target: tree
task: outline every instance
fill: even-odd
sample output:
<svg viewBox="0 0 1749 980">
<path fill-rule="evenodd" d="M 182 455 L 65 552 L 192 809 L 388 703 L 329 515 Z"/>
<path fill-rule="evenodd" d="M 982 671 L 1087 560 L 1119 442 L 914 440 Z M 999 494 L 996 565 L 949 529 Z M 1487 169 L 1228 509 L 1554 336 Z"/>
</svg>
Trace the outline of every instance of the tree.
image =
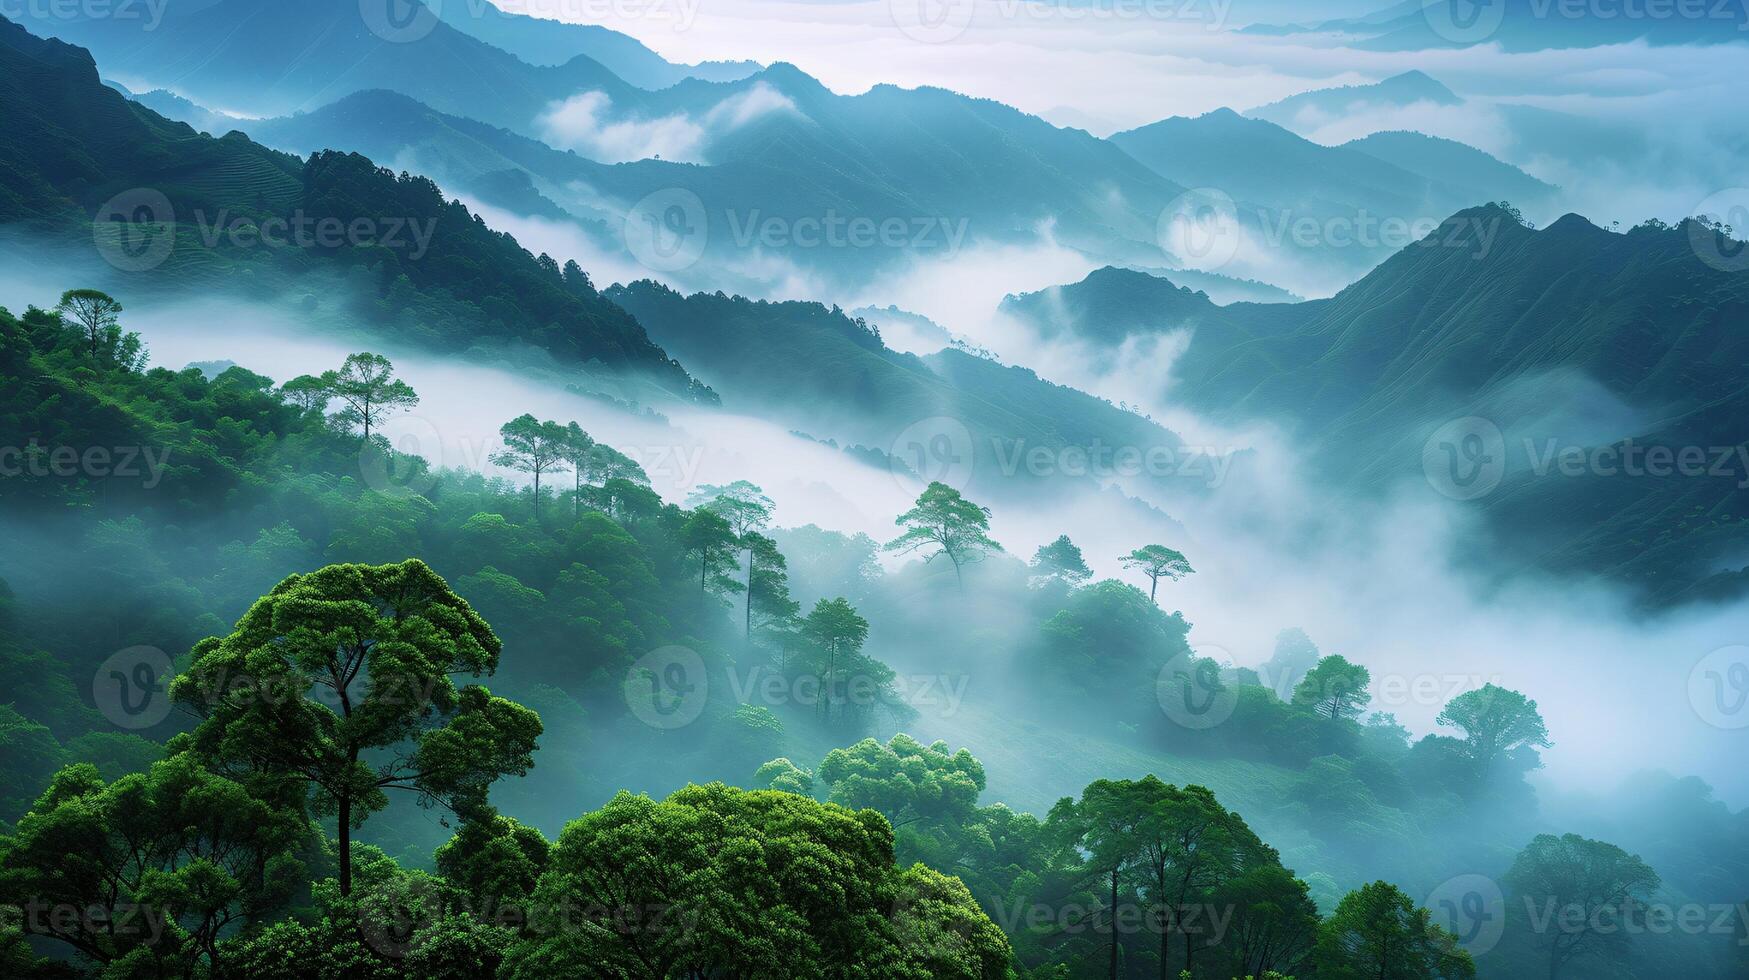
<svg viewBox="0 0 1749 980">
<path fill-rule="evenodd" d="M 1180 789 L 1149 775 L 1131 785 L 1135 803 L 1140 809 L 1134 833 L 1139 845 L 1138 869 L 1142 874 L 1146 893 L 1154 898 L 1160 935 L 1160 977 L 1169 977 L 1170 936 L 1174 928 L 1184 931 L 1182 912 L 1198 897 L 1230 881 L 1251 864 L 1276 861 L 1276 857 L 1236 814 L 1225 809 L 1207 788 L 1193 785 Z M 1185 971 L 1191 970 L 1195 947 L 1189 934 L 1185 934 Z"/>
<path fill-rule="evenodd" d="M 991 511 L 966 499 L 956 490 L 939 482 L 932 482 L 919 497 L 914 508 L 896 518 L 895 523 L 905 529 L 903 534 L 884 546 L 884 550 L 907 554 L 930 548 L 936 549 L 925 559 L 929 561 L 944 555 L 952 562 L 956 575 L 956 581 L 963 591 L 962 566 L 980 561 L 989 553 L 1004 550 L 988 534 Z"/>
<path fill-rule="evenodd" d="M 297 853 L 307 849 L 316 835 L 297 800 L 269 785 L 240 783 L 213 773 L 184 751 L 154 763 L 147 772 L 127 774 L 107 784 L 90 763 L 63 768 L 0 847 L 0 890 L 18 902 L 24 932 L 61 942 L 100 965 L 131 963 L 121 974 L 167 976 L 221 975 L 220 938 L 228 932 L 283 914 L 305 874 Z"/>
<path fill-rule="evenodd" d="M 261 780 L 270 786 L 303 785 L 315 812 L 337 818 L 340 893 L 350 895 L 352 880 L 351 834 L 370 814 L 387 806 L 389 790 L 412 793 L 422 805 L 441 805 L 465 818 L 483 811 L 489 784 L 502 775 L 527 773 L 541 726 L 535 713 L 473 684 L 458 689 L 451 675 L 488 675 L 496 670 L 501 644 L 488 625 L 423 562 L 410 560 L 394 565 L 332 565 L 315 572 L 290 576 L 254 604 L 226 637 L 208 637 L 195 646 L 190 667 L 173 682 L 170 695 L 202 718 L 191 737 L 196 752 L 224 772 Z"/>
<path fill-rule="evenodd" d="M 564 462 L 570 466 L 574 475 L 573 499 L 574 509 L 574 520 L 580 520 L 583 496 L 583 487 L 588 481 L 589 472 L 595 455 L 596 443 L 574 420 L 565 427 L 564 439 L 559 451 Z"/>
<path fill-rule="evenodd" d="M 1525 902 L 1532 932 L 1546 948 L 1549 976 L 1552 980 L 1570 963 L 1586 954 L 1620 960 L 1633 929 L 1625 927 L 1637 909 L 1661 883 L 1658 874 L 1638 857 L 1614 845 L 1568 833 L 1559 837 L 1537 835 L 1516 858 L 1503 882 Z"/>
<path fill-rule="evenodd" d="M 280 388 L 280 394 L 284 400 L 305 412 L 324 409 L 333 397 L 332 393 L 322 379 L 311 375 L 301 375 L 285 382 Z"/>
<path fill-rule="evenodd" d="M 688 506 L 708 509 L 723 516 L 748 554 L 746 624 L 745 633 L 750 640 L 752 629 L 753 579 L 754 573 L 752 552 L 755 544 L 753 538 L 769 526 L 775 504 L 759 487 L 742 479 L 726 486 L 702 485 L 689 496 Z M 770 550 L 776 550 L 773 542 Z"/>
<path fill-rule="evenodd" d="M 748 606 L 747 635 L 750 640 L 756 627 L 775 636 L 780 644 L 786 641 L 800 607 L 790 594 L 786 560 L 773 539 L 757 533 L 750 533 L 743 539 L 748 548 Z"/>
<path fill-rule="evenodd" d="M 1265 864 L 1251 868 L 1216 891 L 1215 905 L 1235 910 L 1230 934 L 1237 940 L 1233 975 L 1249 977 L 1291 972 L 1309 955 L 1318 936 L 1320 919 L 1306 883 L 1278 864 Z"/>
<path fill-rule="evenodd" d="M 1147 791 L 1137 782 L 1125 780 L 1098 780 L 1085 788 L 1080 799 L 1062 798 L 1051 810 L 1048 822 L 1051 831 L 1087 856 L 1087 865 L 1106 881 L 1110 900 L 1104 913 L 1109 933 L 1109 976 L 1114 980 L 1119 976 L 1119 936 L 1118 923 L 1119 889 L 1122 878 L 1141 861 L 1143 845 L 1138 831 L 1145 809 L 1143 802 Z M 1095 914 L 1092 926 L 1097 929 L 1099 915 Z"/>
<path fill-rule="evenodd" d="M 74 289 L 63 293 L 55 310 L 63 316 L 73 319 L 84 336 L 91 356 L 97 359 L 106 343 L 113 343 L 113 337 L 119 334 L 119 316 L 123 309 L 122 304 L 105 293 L 94 289 Z"/>
<path fill-rule="evenodd" d="M 686 787 L 661 802 L 625 793 L 565 826 L 536 891 L 532 926 L 510 953 L 501 976 L 517 980 L 564 976 L 733 977 L 838 977 L 867 975 L 877 963 L 880 975 L 994 980 L 1006 976 L 1012 954 L 1008 942 L 959 882 L 919 866 L 905 871 L 895 867 L 893 832 L 886 819 L 871 810 L 856 812 L 790 792 L 743 790 L 715 783 Z"/>
<path fill-rule="evenodd" d="M 1149 545 L 1138 549 L 1121 558 L 1120 562 L 1125 568 L 1141 571 L 1151 582 L 1150 599 L 1157 602 L 1157 589 L 1159 580 L 1164 578 L 1170 581 L 1176 581 L 1195 571 L 1180 552 L 1161 545 Z"/>
<path fill-rule="evenodd" d="M 1466 980 L 1475 976 L 1475 967 L 1468 953 L 1459 946 L 1455 935 L 1432 923 L 1430 911 L 1419 907 L 1398 888 L 1380 880 L 1350 893 L 1341 900 L 1331 918 L 1323 924 L 1312 958 L 1319 980 Z"/>
<path fill-rule="evenodd" d="M 1031 564 L 1036 573 L 1041 576 L 1059 579 L 1071 586 L 1079 585 L 1092 577 L 1092 572 L 1085 562 L 1081 549 L 1074 544 L 1067 535 L 1062 535 L 1054 541 L 1037 549 Z"/>
<path fill-rule="evenodd" d="M 1489 683 L 1478 689 L 1460 694 L 1449 702 L 1436 719 L 1438 724 L 1458 728 L 1464 733 L 1466 749 L 1481 776 L 1486 776 L 1500 756 L 1527 745 L 1545 749 L 1552 745 L 1547 729 L 1534 701 L 1519 693 Z"/>
<path fill-rule="evenodd" d="M 830 600 L 820 599 L 801 625 L 803 634 L 814 646 L 818 654 L 817 677 L 820 685 L 823 715 L 829 720 L 835 673 L 840 660 L 859 652 L 869 633 L 869 624 L 843 596 Z"/>
<path fill-rule="evenodd" d="M 409 385 L 393 376 L 393 364 L 383 355 L 366 352 L 349 355 L 340 369 L 324 372 L 319 381 L 333 396 L 346 406 L 336 417 L 342 424 L 362 426 L 364 441 L 368 443 L 373 429 L 378 428 L 387 417 L 419 404 L 419 397 Z"/>
<path fill-rule="evenodd" d="M 492 463 L 520 472 L 530 473 L 533 477 L 534 515 L 537 525 L 540 520 L 540 505 L 543 492 L 541 484 L 543 473 L 564 464 L 572 447 L 572 435 L 566 427 L 552 421 L 542 422 L 529 414 L 525 414 L 501 426 L 500 433 L 505 447 L 491 456 Z"/>
<path fill-rule="evenodd" d="M 1359 713 L 1372 698 L 1366 687 L 1370 682 L 1370 672 L 1362 665 L 1352 664 L 1339 654 L 1321 658 L 1293 690 L 1292 703 L 1334 720 Z"/>
<path fill-rule="evenodd" d="M 945 741 L 926 746 L 904 733 L 894 735 L 885 745 L 869 737 L 852 746 L 831 751 L 817 769 L 817 778 L 830 787 L 829 800 L 854 810 L 872 808 L 881 812 L 896 828 L 920 821 L 950 827 L 970 823 L 987 779 L 982 764 L 964 747 L 951 754 Z"/>
<path fill-rule="evenodd" d="M 689 514 L 681 530 L 681 538 L 687 555 L 698 563 L 701 599 L 707 594 L 713 582 L 725 590 L 741 588 L 740 584 L 729 578 L 727 573 L 734 568 L 734 555 L 738 542 L 729 522 L 719 514 L 707 509 L 696 509 Z"/>
</svg>

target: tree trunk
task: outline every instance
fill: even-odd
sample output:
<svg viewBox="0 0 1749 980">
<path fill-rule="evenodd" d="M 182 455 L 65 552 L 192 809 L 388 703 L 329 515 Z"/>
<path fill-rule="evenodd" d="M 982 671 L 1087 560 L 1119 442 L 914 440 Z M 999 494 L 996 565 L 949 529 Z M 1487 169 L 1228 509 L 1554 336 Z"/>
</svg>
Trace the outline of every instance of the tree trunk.
<svg viewBox="0 0 1749 980">
<path fill-rule="evenodd" d="M 752 548 L 748 550 L 748 564 L 746 582 L 747 593 L 746 598 L 746 638 L 750 643 L 751 635 L 751 606 L 753 595 L 754 561 Z"/>
<path fill-rule="evenodd" d="M 534 471 L 534 514 L 537 525 L 540 523 L 541 483 L 540 479 L 541 475 L 540 471 L 537 467 Z"/>
<path fill-rule="evenodd" d="M 1151 584 L 1150 599 L 1157 604 L 1157 589 L 1159 577 L 1156 575 L 1151 577 Z"/>
<path fill-rule="evenodd" d="M 1170 980 L 1169 961 L 1170 911 L 1162 904 L 1160 926 L 1161 930 L 1160 949 L 1160 962 L 1159 973 L 1161 980 Z"/>
<path fill-rule="evenodd" d="M 350 841 L 351 837 L 350 818 L 352 806 L 350 794 L 345 794 L 339 798 L 337 811 L 339 875 L 340 894 L 344 897 L 351 894 L 352 858 L 350 852 Z"/>
<path fill-rule="evenodd" d="M 1109 972 L 1110 980 L 1117 980 L 1118 972 L 1118 935 L 1116 926 L 1117 914 L 1118 866 L 1114 865 L 1111 874 L 1110 897 L 1110 921 L 1108 925 L 1110 936 L 1109 963 Z"/>
</svg>

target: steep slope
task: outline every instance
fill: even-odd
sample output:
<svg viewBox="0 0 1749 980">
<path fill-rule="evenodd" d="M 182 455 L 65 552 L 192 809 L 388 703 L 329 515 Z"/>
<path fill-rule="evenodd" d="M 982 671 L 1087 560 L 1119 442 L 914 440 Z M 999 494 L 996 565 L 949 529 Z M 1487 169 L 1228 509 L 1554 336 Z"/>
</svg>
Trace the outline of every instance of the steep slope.
<svg viewBox="0 0 1749 980">
<path fill-rule="evenodd" d="M 1299 304 L 1208 306 L 1158 283 L 1103 272 L 1076 286 L 1011 301 L 1015 309 L 1096 342 L 1115 344 L 1130 333 L 1193 328 L 1192 340 L 1173 368 L 1172 396 L 1198 411 L 1225 420 L 1268 418 L 1289 426 L 1308 457 L 1334 484 L 1364 491 L 1409 482 L 1425 491 L 1467 496 L 1441 469 L 1441 428 L 1456 420 L 1478 417 L 1490 481 L 1472 502 L 1490 531 L 1477 545 L 1496 570 L 1535 567 L 1625 580 L 1660 602 L 1726 589 L 1749 557 L 1749 508 L 1740 421 L 1749 411 L 1749 336 L 1737 328 L 1749 314 L 1749 271 L 1726 271 L 1699 258 L 1715 247 L 1706 228 L 1649 225 L 1623 235 L 1606 232 L 1573 215 L 1535 232 L 1496 208 L 1468 210 L 1332 299 Z M 1555 463 L 1550 456 L 1562 451 L 1577 462 Z M 1686 450 L 1691 462 L 1684 472 L 1675 463 Z"/>
<path fill-rule="evenodd" d="M 261 147 L 237 133 L 218 140 L 164 119 L 101 83 L 89 53 L 58 41 L 41 39 L 0 18 L 0 222 L 39 233 L 89 257 L 94 243 L 129 289 L 164 290 L 249 284 L 259 298 L 276 289 L 328 293 L 303 278 L 322 275 L 358 290 L 355 314 L 435 348 L 465 349 L 483 340 L 536 345 L 570 365 L 598 364 L 643 375 L 683 397 L 708 397 L 624 310 L 601 298 L 580 269 L 564 274 L 549 260 L 538 260 L 508 236 L 494 232 L 424 179 L 396 176 L 358 155 L 320 154 L 307 161 Z"/>
<path fill-rule="evenodd" d="M 922 358 L 889 350 L 867 323 L 816 303 L 758 302 L 717 293 L 686 296 L 653 282 L 642 281 L 607 291 L 722 394 L 730 407 L 752 408 L 816 436 L 872 447 L 904 460 L 912 442 L 955 456 L 949 467 L 980 492 L 1000 495 L 1085 489 L 1080 476 L 1030 470 L 1022 459 L 1030 451 L 1096 446 L 1178 447 L 1179 438 L 1148 420 L 1079 391 L 1055 385 L 1022 368 L 1006 366 L 951 348 Z"/>
<path fill-rule="evenodd" d="M 1443 185 L 1473 203 L 1507 200 L 1522 208 L 1552 198 L 1557 189 L 1482 151 L 1459 142 L 1406 131 L 1378 132 L 1344 144 L 1339 148 L 1357 151 Z"/>
<path fill-rule="evenodd" d="M 1300 133 L 1324 120 L 1345 118 L 1369 109 L 1400 108 L 1423 103 L 1444 106 L 1460 104 L 1463 100 L 1444 85 L 1421 71 L 1409 71 L 1388 78 L 1378 83 L 1313 90 L 1246 111 L 1245 116 L 1272 122 Z"/>
</svg>

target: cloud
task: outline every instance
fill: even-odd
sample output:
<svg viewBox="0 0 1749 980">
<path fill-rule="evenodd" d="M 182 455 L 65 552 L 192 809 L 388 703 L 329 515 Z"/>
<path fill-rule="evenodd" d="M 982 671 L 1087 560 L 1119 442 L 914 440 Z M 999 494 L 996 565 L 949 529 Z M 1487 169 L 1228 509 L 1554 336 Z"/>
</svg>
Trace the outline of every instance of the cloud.
<svg viewBox="0 0 1749 980">
<path fill-rule="evenodd" d="M 717 103 L 697 118 L 683 113 L 646 119 L 616 115 L 611 99 L 604 92 L 588 91 L 552 104 L 537 122 L 544 140 L 555 147 L 570 149 L 601 163 L 619 163 L 655 158 L 684 163 L 707 163 L 711 140 L 774 112 L 797 112 L 792 101 L 762 81 Z"/>
</svg>

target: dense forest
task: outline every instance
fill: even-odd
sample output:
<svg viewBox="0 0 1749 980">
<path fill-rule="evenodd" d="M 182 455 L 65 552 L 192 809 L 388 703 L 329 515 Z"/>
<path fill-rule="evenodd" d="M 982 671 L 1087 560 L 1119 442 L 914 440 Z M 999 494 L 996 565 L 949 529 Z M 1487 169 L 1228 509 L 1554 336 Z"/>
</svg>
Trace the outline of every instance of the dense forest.
<svg viewBox="0 0 1749 980">
<path fill-rule="evenodd" d="M 778 528 L 770 500 L 751 483 L 701 487 L 686 507 L 662 502 L 634 461 L 570 423 L 507 418 L 497 463 L 530 477 L 524 483 L 441 469 L 395 451 L 379 428 L 421 398 L 381 355 L 358 353 L 326 373 L 275 380 L 236 365 L 153 368 L 118 299 L 74 289 L 58 310 L 0 314 L 0 421 L 42 439 L 7 455 L 4 660 L 20 684 L 3 708 L 6 772 L 0 886 L 17 908 L 7 926 L 7 975 L 143 976 L 1170 976 L 1467 977 L 1477 968 L 1451 927 L 1496 931 L 1482 956 L 1598 975 L 1646 959 L 1722 976 L 1737 965 L 1745 830 L 1696 801 L 1686 841 L 1656 834 L 1657 860 L 1574 834 L 1540 830 L 1526 776 L 1552 738 L 1529 694 L 1487 685 L 1452 698 L 1439 718 L 1451 732 L 1417 739 L 1370 703 L 1368 670 L 1290 630 L 1261 670 L 1236 669 L 1196 656 L 1184 616 L 1161 607 L 1195 558 L 1149 542 L 1124 559 L 1133 581 L 1096 580 L 1066 535 L 1023 562 L 988 537 L 989 511 L 941 483 L 927 488 L 885 544 L 818 528 Z M 903 734 L 958 678 L 973 678 L 998 705 L 1049 707 L 1077 730 L 1117 729 L 1171 754 L 1267 787 L 1250 818 L 1213 788 L 1155 777 L 1101 778 L 1037 813 L 988 800 L 979 750 Z M 1361 865 L 1398 867 L 1409 882 L 1448 864 L 1416 848 L 1459 827 L 1504 889 L 1420 892 L 1351 877 Z M 1700 944 L 1676 942 L 1657 918 L 1701 901 L 1730 929 Z M 971 601 L 1004 606 L 1000 637 L 951 611 Z M 928 674 L 908 656 L 897 670 L 876 651 L 927 650 Z M 897 573 L 881 572 L 879 550 L 912 557 Z M 565 798 L 602 799 L 591 812 L 562 812 Z"/>
</svg>

